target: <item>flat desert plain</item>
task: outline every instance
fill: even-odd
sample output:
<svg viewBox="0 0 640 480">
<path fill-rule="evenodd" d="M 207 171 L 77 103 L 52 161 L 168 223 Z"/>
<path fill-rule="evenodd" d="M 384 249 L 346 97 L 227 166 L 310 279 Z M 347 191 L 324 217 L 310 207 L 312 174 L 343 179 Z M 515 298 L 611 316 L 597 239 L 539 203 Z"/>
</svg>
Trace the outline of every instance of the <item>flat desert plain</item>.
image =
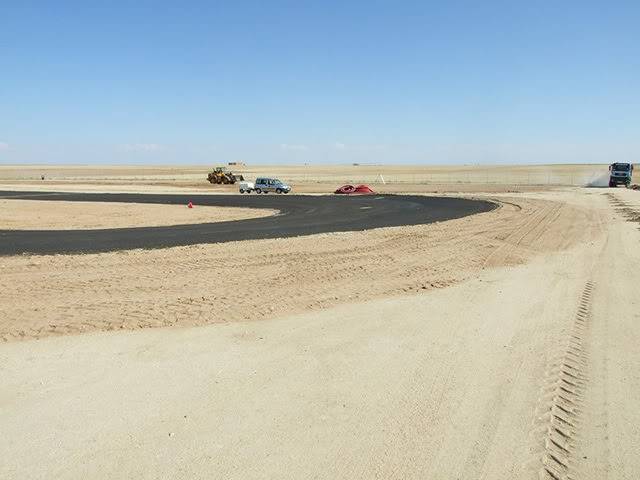
<svg viewBox="0 0 640 480">
<path fill-rule="evenodd" d="M 640 318 L 638 299 L 640 280 L 640 191 L 582 187 L 607 177 L 606 166 L 460 168 L 457 181 L 450 172 L 406 167 L 349 167 L 244 168 L 247 176 L 282 176 L 299 191 L 327 192 L 343 183 L 368 179 L 378 191 L 468 196 L 494 201 L 499 207 L 488 212 L 440 223 L 298 237 L 80 255 L 24 255 L 0 257 L 0 479 L 42 478 L 401 479 L 640 479 Z M 232 188 L 203 184 L 203 169 L 132 167 L 1 167 L 1 190 L 232 192 Z M 0 229 L 118 228 L 127 225 L 168 225 L 182 222 L 186 211 L 155 205 L 61 205 L 47 216 L 48 202 L 2 198 Z M 207 207 L 219 210 L 221 218 L 236 219 L 275 213 Z"/>
<path fill-rule="evenodd" d="M 243 175 L 251 181 L 260 176 L 275 177 L 292 184 L 296 193 L 322 193 L 333 192 L 339 185 L 366 183 L 385 193 L 414 192 L 524 191 L 546 189 L 561 186 L 606 186 L 608 178 L 608 165 L 583 164 L 579 165 L 496 165 L 492 166 L 472 165 L 462 166 L 368 165 L 227 165 L 228 171 Z M 0 189 L 62 189 L 66 191 L 120 191 L 129 192 L 152 191 L 190 191 L 220 193 L 237 192 L 237 187 L 229 185 L 211 185 L 206 181 L 207 173 L 220 164 L 212 162 L 212 166 L 98 166 L 76 165 L 62 166 L 40 165 L 0 165 Z M 634 182 L 640 183 L 637 172 Z"/>
</svg>

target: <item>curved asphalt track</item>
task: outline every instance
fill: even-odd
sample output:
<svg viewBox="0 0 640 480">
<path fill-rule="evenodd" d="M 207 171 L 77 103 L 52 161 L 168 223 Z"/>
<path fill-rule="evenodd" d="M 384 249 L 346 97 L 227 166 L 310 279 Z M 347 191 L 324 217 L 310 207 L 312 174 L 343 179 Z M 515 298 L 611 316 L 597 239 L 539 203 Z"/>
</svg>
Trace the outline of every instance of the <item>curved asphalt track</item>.
<svg viewBox="0 0 640 480">
<path fill-rule="evenodd" d="M 381 227 L 424 224 L 452 219 L 492 210 L 497 205 L 486 201 L 441 197 L 382 195 L 362 196 L 248 195 L 121 194 L 84 193 L 23 192 L 0 191 L 0 198 L 63 201 L 116 202 L 166 204 L 186 204 L 190 201 L 197 205 L 278 209 L 281 213 L 275 216 L 236 221 L 169 226 L 88 230 L 0 230 L 0 255 L 93 253 L 142 248 L 160 248 L 205 243 L 215 243 L 241 240 L 289 237 L 329 232 L 358 231 Z"/>
</svg>

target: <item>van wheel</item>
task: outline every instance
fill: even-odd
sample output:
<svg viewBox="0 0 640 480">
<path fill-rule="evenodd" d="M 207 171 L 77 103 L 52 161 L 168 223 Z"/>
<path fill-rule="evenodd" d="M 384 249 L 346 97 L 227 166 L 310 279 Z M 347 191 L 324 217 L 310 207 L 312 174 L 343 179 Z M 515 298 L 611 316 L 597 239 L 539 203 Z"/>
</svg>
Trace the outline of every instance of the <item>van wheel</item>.
<svg viewBox="0 0 640 480">
<path fill-rule="evenodd" d="M 256 188 L 255 190 L 256 194 L 258 194 L 262 193 L 261 189 L 260 188 Z"/>
<path fill-rule="evenodd" d="M 245 192 L 244 189 L 240 189 L 239 192 L 241 194 L 243 194 Z"/>
<path fill-rule="evenodd" d="M 282 193 L 282 189 L 278 188 L 274 191 L 278 194 L 281 194 Z"/>
</svg>

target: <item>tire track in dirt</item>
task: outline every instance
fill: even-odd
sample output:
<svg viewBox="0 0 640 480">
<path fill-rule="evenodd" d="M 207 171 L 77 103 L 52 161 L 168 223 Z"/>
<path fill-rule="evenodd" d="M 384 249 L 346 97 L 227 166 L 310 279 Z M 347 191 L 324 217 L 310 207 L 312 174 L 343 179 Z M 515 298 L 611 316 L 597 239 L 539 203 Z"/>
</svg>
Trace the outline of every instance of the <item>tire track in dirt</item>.
<svg viewBox="0 0 640 480">
<path fill-rule="evenodd" d="M 585 285 L 579 300 L 573 323 L 563 343 L 562 351 L 551 363 L 547 371 L 547 376 L 542 388 L 532 434 L 538 447 L 539 478 L 550 480 L 576 480 L 580 461 L 577 453 L 580 436 L 581 425 L 584 421 L 583 415 L 585 395 L 589 380 L 589 358 L 587 347 L 590 325 L 592 296 L 594 288 L 593 282 L 589 281 Z"/>
<path fill-rule="evenodd" d="M 525 239 L 531 236 L 531 240 L 529 244 L 538 239 L 552 221 L 557 218 L 559 211 L 562 206 L 561 204 L 552 203 L 550 204 L 543 204 L 541 208 L 535 209 L 532 215 L 525 215 L 514 228 L 505 231 L 506 235 L 502 237 L 498 236 L 497 238 L 501 239 L 501 245 L 497 248 L 490 252 L 483 262 L 482 268 L 495 265 L 501 265 L 513 260 L 513 255 L 523 243 Z M 521 212 L 522 208 L 516 204 L 512 203 L 510 205 L 518 207 Z"/>
<path fill-rule="evenodd" d="M 625 201 L 617 197 L 612 193 L 607 193 L 605 194 L 610 202 L 615 208 L 615 210 L 623 216 L 627 221 L 632 222 L 640 223 L 640 210 L 636 208 L 632 205 Z"/>
</svg>

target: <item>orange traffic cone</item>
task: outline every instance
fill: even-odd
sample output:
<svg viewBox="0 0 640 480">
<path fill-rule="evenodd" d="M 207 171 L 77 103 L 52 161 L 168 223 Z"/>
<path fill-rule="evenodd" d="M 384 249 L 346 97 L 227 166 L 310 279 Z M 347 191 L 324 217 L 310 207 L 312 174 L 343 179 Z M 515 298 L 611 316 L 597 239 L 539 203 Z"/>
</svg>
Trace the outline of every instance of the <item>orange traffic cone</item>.
<svg viewBox="0 0 640 480">
<path fill-rule="evenodd" d="M 193 208 L 193 205 L 191 201 L 190 201 L 187 206 L 189 207 L 187 208 Z"/>
</svg>

